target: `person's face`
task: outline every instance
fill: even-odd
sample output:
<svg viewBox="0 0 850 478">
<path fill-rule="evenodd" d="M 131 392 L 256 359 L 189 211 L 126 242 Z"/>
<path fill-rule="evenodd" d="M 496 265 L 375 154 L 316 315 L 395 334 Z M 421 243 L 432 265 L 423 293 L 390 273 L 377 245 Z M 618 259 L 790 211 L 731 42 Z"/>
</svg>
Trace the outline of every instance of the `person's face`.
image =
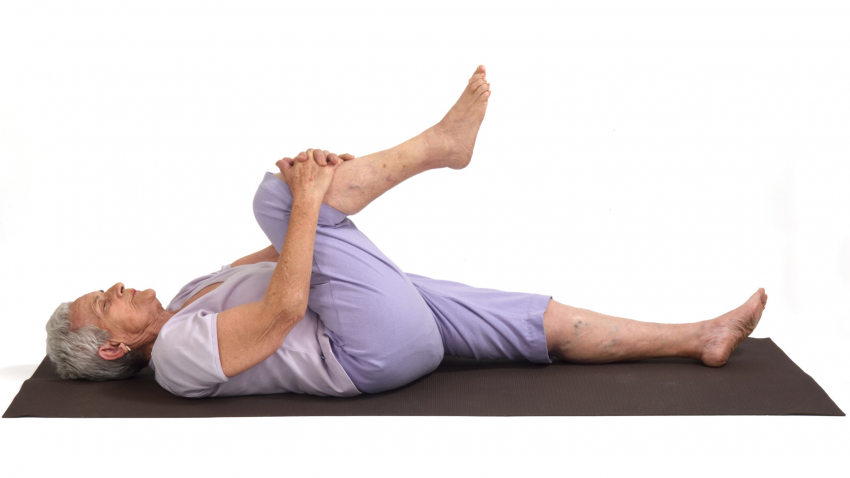
<svg viewBox="0 0 850 478">
<path fill-rule="evenodd" d="M 71 322 L 74 329 L 88 325 L 93 325 L 110 332 L 112 339 L 118 342 L 135 343 L 134 339 L 139 338 L 153 321 L 156 316 L 163 308 L 153 289 L 138 291 L 134 289 L 126 289 L 120 281 L 105 291 L 97 291 L 81 296 L 71 304 Z"/>
</svg>

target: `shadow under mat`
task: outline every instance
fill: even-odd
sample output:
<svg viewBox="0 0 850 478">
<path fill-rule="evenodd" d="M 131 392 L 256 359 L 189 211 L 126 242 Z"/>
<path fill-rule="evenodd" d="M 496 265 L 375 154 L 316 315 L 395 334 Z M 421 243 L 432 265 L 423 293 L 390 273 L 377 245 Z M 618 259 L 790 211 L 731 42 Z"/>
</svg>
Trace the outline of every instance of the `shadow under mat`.
<svg viewBox="0 0 850 478">
<path fill-rule="evenodd" d="M 25 382 L 3 417 L 127 417 L 150 418 L 185 417 L 332 416 L 628 416 L 651 415 L 817 415 L 840 416 L 844 414 L 817 383 L 797 366 L 771 339 L 746 338 L 735 350 L 726 365 L 720 368 L 706 367 L 696 360 L 672 358 L 603 364 L 577 364 L 556 360 L 551 364 L 539 364 L 526 361 L 481 360 L 446 357 L 436 371 L 401 388 L 377 394 L 365 394 L 349 398 L 286 394 L 190 399 L 175 396 L 158 386 L 149 367 L 130 379 L 102 382 L 60 379 L 47 356 L 31 378 Z"/>
</svg>

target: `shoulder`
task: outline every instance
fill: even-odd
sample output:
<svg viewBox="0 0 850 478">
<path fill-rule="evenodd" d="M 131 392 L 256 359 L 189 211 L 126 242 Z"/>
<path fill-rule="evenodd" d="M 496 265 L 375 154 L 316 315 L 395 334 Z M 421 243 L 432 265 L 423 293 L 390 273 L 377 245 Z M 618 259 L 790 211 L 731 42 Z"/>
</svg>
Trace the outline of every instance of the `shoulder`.
<svg viewBox="0 0 850 478">
<path fill-rule="evenodd" d="M 222 371 L 218 353 L 217 332 L 216 328 L 218 313 L 201 309 L 176 313 L 165 325 L 156 339 L 151 354 L 151 367 L 159 384 L 174 394 L 187 397 L 199 397 L 206 396 L 214 392 L 217 385 L 228 380 Z"/>
</svg>

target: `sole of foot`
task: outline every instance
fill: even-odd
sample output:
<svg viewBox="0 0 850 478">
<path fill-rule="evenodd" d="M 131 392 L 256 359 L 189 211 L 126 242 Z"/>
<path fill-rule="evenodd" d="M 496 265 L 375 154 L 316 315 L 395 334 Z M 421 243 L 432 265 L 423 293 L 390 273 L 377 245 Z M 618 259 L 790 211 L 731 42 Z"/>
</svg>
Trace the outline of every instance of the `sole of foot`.
<svg viewBox="0 0 850 478">
<path fill-rule="evenodd" d="M 473 74 L 460 97 L 455 104 L 438 124 L 431 128 L 437 150 L 435 154 L 441 166 L 453 169 L 463 169 L 470 163 L 477 135 L 486 112 L 489 98 L 491 94 L 490 85 L 486 78 L 486 68 L 480 64 Z"/>
<path fill-rule="evenodd" d="M 707 366 L 718 367 L 725 365 L 734 349 L 748 336 L 752 333 L 758 324 L 766 305 L 768 297 L 764 289 L 760 288 L 741 306 L 708 322 L 699 359 Z"/>
</svg>

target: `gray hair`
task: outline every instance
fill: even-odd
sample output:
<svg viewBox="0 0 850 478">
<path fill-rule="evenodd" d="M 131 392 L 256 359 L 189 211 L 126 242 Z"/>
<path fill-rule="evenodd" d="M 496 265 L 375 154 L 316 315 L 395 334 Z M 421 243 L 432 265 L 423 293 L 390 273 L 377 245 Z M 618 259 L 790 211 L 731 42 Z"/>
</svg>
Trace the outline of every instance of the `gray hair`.
<svg viewBox="0 0 850 478">
<path fill-rule="evenodd" d="M 110 333 L 93 325 L 89 325 L 72 330 L 70 318 L 70 302 L 64 302 L 58 306 L 46 324 L 47 338 L 47 354 L 62 379 L 72 379 L 105 380 L 126 378 L 141 370 L 144 366 L 137 352 L 133 351 L 116 360 L 104 360 L 98 354 L 98 349 L 110 339 Z"/>
</svg>

